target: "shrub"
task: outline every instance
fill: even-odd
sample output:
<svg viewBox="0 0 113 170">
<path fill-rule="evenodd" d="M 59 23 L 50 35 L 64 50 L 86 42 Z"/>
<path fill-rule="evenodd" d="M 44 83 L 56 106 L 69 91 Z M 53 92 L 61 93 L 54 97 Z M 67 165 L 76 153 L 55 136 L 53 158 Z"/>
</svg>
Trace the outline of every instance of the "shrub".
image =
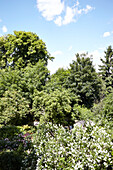
<svg viewBox="0 0 113 170">
<path fill-rule="evenodd" d="M 91 110 L 86 108 L 86 107 L 78 105 L 79 104 L 75 104 L 73 108 L 73 111 L 72 116 L 73 120 L 87 120 L 92 118 L 92 112 L 90 111 Z"/>
<path fill-rule="evenodd" d="M 7 151 L 5 152 L 0 152 L 0 170 L 20 170 L 20 169 L 22 165 L 22 157 L 20 156 L 16 153 L 11 151 L 12 152 Z"/>
<path fill-rule="evenodd" d="M 43 124 L 38 126 L 37 128 L 37 132 L 34 137 L 34 141 L 37 153 L 38 158 L 37 161 L 37 170 L 40 169 L 55 169 L 62 170 L 60 169 L 71 170 L 77 170 L 81 169 L 88 170 L 98 170 L 103 169 L 103 170 L 107 168 L 113 164 L 113 142 L 110 134 L 106 132 L 106 131 L 103 127 L 88 125 L 87 124 L 85 128 L 76 127 L 70 131 L 66 130 L 64 127 L 55 125 L 48 123 L 47 125 Z"/>
<path fill-rule="evenodd" d="M 24 168 L 35 170 L 36 162 L 36 156 L 32 141 L 31 140 L 31 136 L 29 135 L 30 136 L 25 135 L 22 133 L 22 129 L 19 128 L 21 127 L 11 126 L 6 126 L 1 128 L 0 129 L 0 152 L 0 170 L 11 170 L 26 169 Z M 7 165 L 6 163 L 7 161 Z"/>
</svg>

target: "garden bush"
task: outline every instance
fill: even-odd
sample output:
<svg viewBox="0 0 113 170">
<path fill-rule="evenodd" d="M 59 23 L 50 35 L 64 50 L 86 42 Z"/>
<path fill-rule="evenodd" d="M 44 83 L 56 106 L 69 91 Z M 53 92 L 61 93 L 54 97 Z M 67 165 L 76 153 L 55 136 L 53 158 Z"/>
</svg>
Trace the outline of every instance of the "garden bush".
<svg viewBox="0 0 113 170">
<path fill-rule="evenodd" d="M 0 128 L 0 170 L 17 170 L 22 169 L 20 170 L 29 169 L 35 170 L 36 164 L 36 156 L 34 147 L 32 142 L 31 137 L 30 135 L 26 135 L 22 132 L 22 128 L 14 126 L 4 126 Z"/>
<path fill-rule="evenodd" d="M 37 127 L 37 132 L 34 136 L 34 141 L 37 154 L 38 157 L 37 162 L 37 170 L 41 169 L 48 170 L 64 170 L 62 169 L 69 170 L 104 170 L 113 166 L 113 142 L 110 134 L 102 127 L 95 125 L 91 126 L 93 125 L 86 124 L 84 128 L 76 126 L 70 131 L 66 129 L 62 126 L 53 125 L 50 123 L 46 123 L 48 124 L 42 124 Z"/>
<path fill-rule="evenodd" d="M 0 152 L 0 170 L 20 170 L 20 169 L 22 166 L 22 157 L 18 154 L 14 152 L 10 151 L 12 152 L 6 151 L 4 152 Z"/>
</svg>

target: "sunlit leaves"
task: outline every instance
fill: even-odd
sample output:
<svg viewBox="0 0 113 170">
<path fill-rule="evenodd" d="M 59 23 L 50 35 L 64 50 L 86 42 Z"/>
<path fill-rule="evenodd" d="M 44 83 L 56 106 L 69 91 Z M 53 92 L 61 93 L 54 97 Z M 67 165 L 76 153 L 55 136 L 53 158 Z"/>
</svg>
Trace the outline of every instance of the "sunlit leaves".
<svg viewBox="0 0 113 170">
<path fill-rule="evenodd" d="M 9 66 L 9 65 L 14 68 L 14 67 L 18 67 L 19 68 L 27 66 L 28 63 L 35 64 L 40 60 L 38 59 L 44 60 L 47 65 L 49 59 L 51 60 L 52 58 L 48 52 L 46 46 L 46 45 L 35 33 L 22 31 L 14 31 L 14 35 L 10 34 L 9 34 L 5 36 L 0 37 L 0 68 L 4 68 Z"/>
<path fill-rule="evenodd" d="M 19 70 L 17 69 L 13 70 L 10 68 L 0 70 L 0 91 L 1 103 L 1 107 L 5 106 L 6 105 L 5 111 L 1 108 L 0 112 L 1 112 L 3 118 L 1 119 L 7 119 L 7 122 L 9 122 L 8 116 L 11 120 L 11 115 L 13 120 L 14 117 L 15 121 L 13 123 L 17 121 L 18 123 L 18 117 L 22 116 L 21 117 L 21 122 L 23 117 L 27 119 L 28 113 L 29 113 L 31 121 L 33 121 L 33 114 L 32 109 L 34 92 L 43 90 L 45 88 L 45 84 L 47 80 L 49 77 L 49 72 L 43 61 L 39 60 L 35 65 L 31 65 L 31 64 Z M 18 105 L 21 101 L 21 106 L 19 104 L 18 116 L 13 116 L 16 115 L 16 97 L 17 97 L 21 96 L 20 99 L 21 100 L 17 99 L 17 101 Z M 7 98 L 7 93 L 13 96 L 8 96 L 11 98 Z M 30 104 L 29 105 L 27 108 L 26 102 Z M 9 103 L 9 99 L 13 101 L 13 105 L 11 101 Z M 24 97 L 23 101 L 23 103 L 21 98 L 23 96 Z M 17 95 L 17 96 L 14 95 L 18 94 Z M 25 99 L 25 104 L 24 102 Z M 23 108 L 20 107 L 22 107 L 23 105 Z M 22 108 L 22 113 L 21 111 Z M 23 116 L 20 115 L 22 114 Z"/>
<path fill-rule="evenodd" d="M 14 124 L 18 125 L 16 124 L 21 124 L 22 118 L 28 117 L 27 116 L 30 112 L 29 105 L 29 101 L 27 100 L 23 97 L 23 93 L 21 93 L 20 91 L 12 90 L 8 91 L 10 90 L 6 91 L 5 90 L 4 96 L 1 98 L 0 103 L 0 123 L 4 123 L 2 122 Z"/>
<path fill-rule="evenodd" d="M 66 89 L 59 90 L 57 89 L 53 91 L 48 92 L 50 93 L 44 92 L 36 92 L 34 98 L 34 102 L 33 107 L 35 111 L 36 116 L 38 119 L 39 117 L 41 121 L 49 121 L 61 124 L 68 124 L 71 120 L 71 110 L 72 112 L 71 103 L 71 94 L 69 90 L 64 90 Z"/>
</svg>

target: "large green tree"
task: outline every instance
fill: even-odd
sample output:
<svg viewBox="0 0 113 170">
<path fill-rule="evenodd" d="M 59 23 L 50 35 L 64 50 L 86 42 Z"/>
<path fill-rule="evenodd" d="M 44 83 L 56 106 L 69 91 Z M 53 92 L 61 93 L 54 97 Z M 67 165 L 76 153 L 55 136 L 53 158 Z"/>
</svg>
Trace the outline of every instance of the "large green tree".
<svg viewBox="0 0 113 170">
<path fill-rule="evenodd" d="M 79 104 L 83 104 L 87 107 L 90 108 L 96 100 L 99 100 L 99 95 L 101 87 L 101 82 L 95 70 L 91 60 L 90 57 L 87 56 L 87 54 L 80 54 L 82 55 L 76 54 L 76 61 L 73 61 L 71 65 L 70 63 L 70 74 L 68 78 L 68 88 L 70 88 L 73 93 L 80 97 L 81 101 Z"/>
<path fill-rule="evenodd" d="M 10 34 L 0 37 L 0 93 L 1 101 L 0 105 L 1 109 L 0 110 L 0 114 L 1 122 L 3 122 L 2 119 L 7 120 L 5 122 L 10 123 L 12 119 L 15 119 L 14 124 L 21 124 L 20 119 L 21 118 L 22 123 L 24 119 L 31 119 L 32 122 L 34 117 L 34 112 L 32 112 L 32 108 L 33 102 L 34 91 L 40 91 L 44 89 L 45 87 L 46 81 L 48 80 L 49 76 L 49 72 L 47 68 L 47 64 L 49 59 L 51 60 L 52 58 L 48 52 L 45 43 L 35 34 L 31 32 L 19 31 L 14 31 L 14 35 Z M 25 104 L 28 103 L 28 105 Z"/>
<path fill-rule="evenodd" d="M 35 33 L 22 31 L 14 31 L 14 35 L 10 34 L 9 34 L 5 36 L 1 36 L 0 39 L 0 68 L 5 68 L 9 66 L 9 65 L 13 67 L 15 66 L 20 68 L 23 67 L 27 66 L 28 63 L 31 63 L 32 65 L 36 64 L 39 60 L 39 59 L 43 59 L 46 63 L 47 65 L 48 59 L 52 59 L 52 58 L 48 52 L 45 44 Z"/>
</svg>

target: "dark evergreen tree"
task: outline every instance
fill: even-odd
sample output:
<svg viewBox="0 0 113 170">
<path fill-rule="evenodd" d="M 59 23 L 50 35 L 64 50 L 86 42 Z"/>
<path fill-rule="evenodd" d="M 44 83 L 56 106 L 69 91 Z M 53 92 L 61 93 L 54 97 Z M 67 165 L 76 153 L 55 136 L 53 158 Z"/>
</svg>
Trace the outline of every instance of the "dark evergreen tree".
<svg viewBox="0 0 113 170">
<path fill-rule="evenodd" d="M 74 62 L 71 64 L 70 65 L 70 74 L 68 78 L 68 88 L 70 88 L 73 93 L 80 97 L 81 101 L 79 104 L 83 104 L 88 108 L 90 108 L 96 100 L 99 100 L 100 95 L 99 97 L 101 87 L 101 83 L 100 79 L 97 74 L 92 63 L 91 59 L 88 56 L 87 58 L 87 54 L 81 54 L 83 55 L 76 54 L 76 61 L 72 61 Z"/>
</svg>

